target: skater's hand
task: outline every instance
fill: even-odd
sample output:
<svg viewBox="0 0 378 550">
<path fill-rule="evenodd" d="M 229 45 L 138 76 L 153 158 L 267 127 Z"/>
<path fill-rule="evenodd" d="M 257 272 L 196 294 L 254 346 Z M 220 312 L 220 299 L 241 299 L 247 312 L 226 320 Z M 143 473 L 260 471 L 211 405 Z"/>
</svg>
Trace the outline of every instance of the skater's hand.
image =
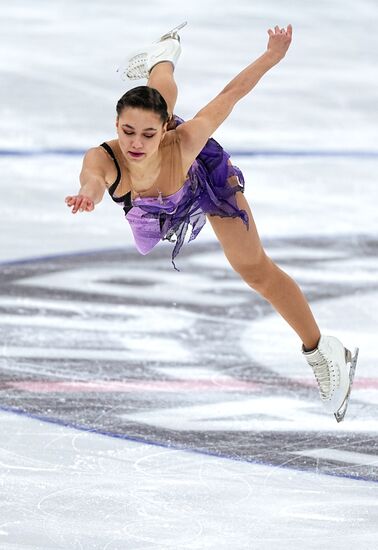
<svg viewBox="0 0 378 550">
<path fill-rule="evenodd" d="M 269 39 L 268 43 L 267 50 L 274 55 L 277 59 L 279 61 L 284 57 L 290 45 L 292 38 L 292 26 L 289 24 L 286 29 L 275 26 L 274 31 L 270 29 L 267 31 L 269 35 Z"/>
<path fill-rule="evenodd" d="M 70 209 L 72 206 L 72 213 L 74 214 L 79 211 L 80 212 L 84 211 L 89 212 L 94 210 L 94 201 L 87 196 L 79 194 L 72 196 L 67 196 L 65 199 L 66 204 Z"/>
</svg>

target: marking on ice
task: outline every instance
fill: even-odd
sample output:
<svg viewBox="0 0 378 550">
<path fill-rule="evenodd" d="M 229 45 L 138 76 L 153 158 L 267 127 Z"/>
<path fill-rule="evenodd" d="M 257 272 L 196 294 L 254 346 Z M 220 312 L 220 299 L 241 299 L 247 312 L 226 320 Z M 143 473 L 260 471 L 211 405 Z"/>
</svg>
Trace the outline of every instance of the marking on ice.
<svg viewBox="0 0 378 550">
<path fill-rule="evenodd" d="M 318 459 L 322 459 L 353 464 L 359 465 L 374 466 L 378 464 L 378 456 L 364 453 L 353 452 L 349 451 L 329 448 L 319 448 L 315 449 L 300 451 L 295 453 L 295 454 L 307 457 L 313 457 Z"/>
<path fill-rule="evenodd" d="M 195 391 L 212 392 L 248 392 L 255 391 L 262 386 L 252 382 L 247 382 L 225 379 L 218 377 L 218 379 L 180 380 L 140 380 L 108 381 L 104 380 L 76 381 L 13 381 L 0 383 L 0 389 L 6 388 L 36 393 L 70 393 L 127 392 L 148 392 L 152 393 L 163 392 L 191 392 Z"/>
<path fill-rule="evenodd" d="M 324 157 L 361 158 L 378 157 L 378 151 L 370 150 L 317 150 L 233 150 L 227 147 L 228 153 L 232 156 L 253 157 L 257 156 L 276 157 Z M 52 155 L 75 156 L 82 156 L 86 153 L 87 149 L 75 148 L 61 148 L 39 149 L 5 149 L 0 149 L 0 156 L 43 156 Z M 93 87 L 84 87 L 85 92 L 90 91 L 93 95 Z M 95 94 L 103 97 L 102 91 Z M 77 88 L 78 82 L 71 82 Z M 108 95 L 104 96 L 108 99 Z"/>
<path fill-rule="evenodd" d="M 127 347 L 131 349 L 82 349 L 31 347 L 11 346 L 3 346 L 0 350 L 0 357 L 11 358 L 9 357 L 28 358 L 69 359 L 84 359 L 98 361 L 102 360 L 113 361 L 140 360 L 140 353 L 146 354 L 146 338 L 141 338 L 127 341 Z M 161 360 L 170 361 L 174 353 L 175 362 L 186 362 L 190 355 L 181 347 L 178 344 L 173 351 L 171 340 L 159 338 L 155 339 L 150 338 L 148 341 L 148 353 L 156 360 Z"/>
<path fill-rule="evenodd" d="M 357 432 L 378 431 L 378 424 L 374 421 L 349 419 L 341 424 L 337 424 L 333 416 L 322 412 L 321 403 L 314 403 L 292 398 L 259 397 L 247 399 L 241 401 L 239 396 L 238 400 L 220 402 L 203 405 L 165 409 L 155 409 L 138 413 L 121 415 L 127 420 L 154 426 L 163 429 L 182 431 L 228 431 L 232 432 L 243 431 L 257 432 L 264 431 L 287 431 L 328 432 L 332 431 L 343 432 L 353 431 Z"/>
</svg>

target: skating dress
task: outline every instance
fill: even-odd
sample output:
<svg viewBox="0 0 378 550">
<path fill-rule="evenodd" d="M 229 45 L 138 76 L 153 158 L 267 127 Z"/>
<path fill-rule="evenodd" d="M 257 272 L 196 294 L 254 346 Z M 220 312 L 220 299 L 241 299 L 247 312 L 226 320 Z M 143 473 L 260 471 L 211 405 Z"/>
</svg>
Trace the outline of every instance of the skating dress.
<svg viewBox="0 0 378 550">
<path fill-rule="evenodd" d="M 121 197 L 114 194 L 121 180 L 121 172 L 119 164 L 113 151 L 107 143 L 101 144 L 114 161 L 117 172 L 117 177 L 113 184 L 109 186 L 108 191 L 113 200 L 122 206 L 132 230 L 137 250 L 144 255 L 151 251 L 160 240 L 168 240 L 175 243 L 172 254 L 172 264 L 177 269 L 174 261 L 184 242 L 190 224 L 191 230 L 189 242 L 196 238 L 206 221 L 206 214 L 224 217 L 240 217 L 248 228 L 248 216 L 246 212 L 238 208 L 235 195 L 239 191 L 244 192 L 244 178 L 239 168 L 228 163 L 230 156 L 214 139 L 210 138 L 190 168 L 182 187 L 176 192 L 168 196 L 148 197 L 131 198 L 131 191 Z M 174 115 L 173 129 L 167 131 L 160 146 L 162 155 L 162 170 L 156 183 L 157 190 L 162 177 L 168 179 L 177 185 L 178 178 L 182 178 L 180 138 L 175 129 L 183 120 Z"/>
</svg>

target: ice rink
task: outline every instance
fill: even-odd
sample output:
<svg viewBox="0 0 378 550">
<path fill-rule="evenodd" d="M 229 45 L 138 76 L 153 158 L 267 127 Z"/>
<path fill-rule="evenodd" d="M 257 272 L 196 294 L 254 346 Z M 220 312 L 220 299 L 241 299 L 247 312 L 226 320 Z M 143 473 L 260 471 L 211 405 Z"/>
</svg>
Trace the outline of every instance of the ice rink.
<svg viewBox="0 0 378 550">
<path fill-rule="evenodd" d="M 378 3 L 374 0 L 290 0 L 239 1 L 231 5 L 223 0 L 158 1 L 2 0 L 0 7 L 1 82 L 0 155 L 2 200 L 0 223 L 0 550 L 376 550 L 378 543 L 378 430 L 377 321 L 378 299 L 378 94 L 377 35 Z M 189 24 L 181 33 L 183 52 L 175 73 L 180 93 L 175 113 L 188 120 L 266 48 L 268 27 L 294 25 L 294 40 L 287 55 L 236 108 L 215 135 L 245 174 L 247 196 L 267 252 L 304 290 L 323 332 L 340 337 L 349 347 L 360 346 L 360 356 L 350 407 L 341 425 L 322 409 L 312 374 L 301 355 L 298 337 L 263 299 L 242 282 L 227 263 L 208 223 L 195 242 L 185 245 L 177 259 L 178 272 L 171 267 L 171 243 L 162 243 L 145 257 L 138 254 L 122 210 L 107 197 L 92 213 L 72 216 L 63 198 L 77 191 L 83 151 L 115 137 L 115 104 L 124 91 L 145 81 L 121 82 L 115 70 L 129 50 L 154 39 L 186 19 Z"/>
</svg>

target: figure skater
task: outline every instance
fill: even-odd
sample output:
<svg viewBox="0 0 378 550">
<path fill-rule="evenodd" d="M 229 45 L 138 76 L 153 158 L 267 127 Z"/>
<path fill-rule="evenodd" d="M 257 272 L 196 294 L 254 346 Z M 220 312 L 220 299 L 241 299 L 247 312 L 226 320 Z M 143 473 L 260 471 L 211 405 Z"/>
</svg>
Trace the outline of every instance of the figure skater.
<svg viewBox="0 0 378 550">
<path fill-rule="evenodd" d="M 352 354 L 336 337 L 322 335 L 305 298 L 298 285 L 269 258 L 263 249 L 250 208 L 244 196 L 244 180 L 241 171 L 231 164 L 229 156 L 211 136 L 229 115 L 237 102 L 252 90 L 264 74 L 284 58 L 292 39 L 292 27 L 269 29 L 267 49 L 262 55 L 231 80 L 222 91 L 190 120 L 185 122 L 173 114 L 178 92 L 173 73 L 182 48 L 178 31 L 184 24 L 164 35 L 157 43 L 137 52 L 129 58 L 124 73 L 129 79 L 148 78 L 147 85 L 130 89 L 118 100 L 116 122 L 117 138 L 88 150 L 84 157 L 80 179 L 81 187 L 78 194 L 66 197 L 66 203 L 73 213 L 93 210 L 108 189 L 113 200 L 122 206 L 133 233 L 137 250 L 146 255 L 162 238 L 175 242 L 172 257 L 173 263 L 184 241 L 187 230 L 191 226 L 190 241 L 196 237 L 208 218 L 231 266 L 249 286 L 265 298 L 290 325 L 302 341 L 302 351 L 316 378 L 321 399 L 328 411 L 334 413 L 337 421 L 341 421 L 346 413 L 359 349 Z"/>
</svg>

